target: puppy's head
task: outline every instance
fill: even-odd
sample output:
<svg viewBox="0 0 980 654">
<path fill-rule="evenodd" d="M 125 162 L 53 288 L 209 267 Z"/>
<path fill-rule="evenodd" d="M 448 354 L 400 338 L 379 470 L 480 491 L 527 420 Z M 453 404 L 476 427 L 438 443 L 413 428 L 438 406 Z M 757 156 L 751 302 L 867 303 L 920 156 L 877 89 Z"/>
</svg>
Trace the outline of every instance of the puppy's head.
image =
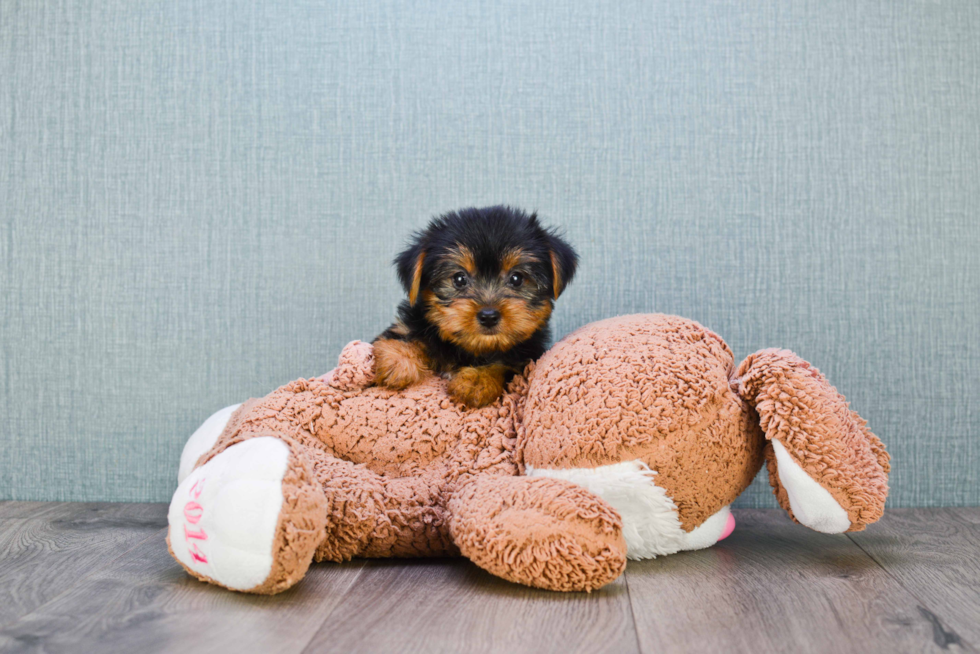
<svg viewBox="0 0 980 654">
<path fill-rule="evenodd" d="M 412 305 L 423 304 L 427 320 L 438 328 L 440 337 L 476 355 L 505 351 L 526 340 L 548 322 L 555 301 L 573 277 L 577 262 L 576 251 L 553 231 L 540 226 L 535 214 L 528 215 L 517 209 L 498 206 L 479 209 L 474 208 L 448 213 L 433 220 L 427 228 L 415 235 L 411 245 L 395 259 L 399 277 Z"/>
</svg>

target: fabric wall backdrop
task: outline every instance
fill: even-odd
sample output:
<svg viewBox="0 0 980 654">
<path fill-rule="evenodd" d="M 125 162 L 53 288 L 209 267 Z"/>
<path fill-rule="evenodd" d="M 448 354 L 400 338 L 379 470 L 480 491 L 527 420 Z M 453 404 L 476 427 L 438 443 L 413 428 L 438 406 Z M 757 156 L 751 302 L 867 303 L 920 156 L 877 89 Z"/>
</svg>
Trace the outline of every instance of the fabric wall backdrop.
<svg viewBox="0 0 980 654">
<path fill-rule="evenodd" d="M 887 444 L 894 458 L 891 505 L 980 505 L 980 37 L 980 2 L 693 0 L 583 2 L 380 2 L 339 8 L 283 0 L 19 1 L 0 1 L 0 321 L 2 332 L 0 499 L 168 501 L 182 444 L 198 423 L 218 408 L 330 368 L 347 340 L 371 338 L 388 324 L 400 295 L 389 262 L 408 234 L 437 212 L 466 205 L 515 202 L 562 226 L 583 255 L 580 276 L 558 304 L 554 325 L 559 336 L 588 321 L 631 312 L 666 312 L 692 317 L 726 337 L 739 359 L 760 347 L 790 347 L 824 371 Z M 762 477 L 739 502 L 743 506 L 773 505 Z"/>
</svg>

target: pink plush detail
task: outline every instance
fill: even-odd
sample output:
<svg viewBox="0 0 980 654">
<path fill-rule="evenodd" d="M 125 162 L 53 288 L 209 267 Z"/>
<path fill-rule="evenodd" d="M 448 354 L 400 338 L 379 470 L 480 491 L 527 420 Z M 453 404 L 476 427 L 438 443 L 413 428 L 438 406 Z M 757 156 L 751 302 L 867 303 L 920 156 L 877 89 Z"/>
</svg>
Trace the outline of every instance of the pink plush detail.
<svg viewBox="0 0 980 654">
<path fill-rule="evenodd" d="M 201 528 L 196 531 L 190 529 L 185 525 L 184 527 L 185 539 L 207 540 L 207 535 L 205 531 Z"/>
<path fill-rule="evenodd" d="M 200 550 L 196 544 L 192 543 L 190 547 L 190 552 L 191 556 L 195 561 L 206 564 L 208 563 L 208 559 Z"/>
<path fill-rule="evenodd" d="M 203 508 L 198 502 L 191 501 L 186 504 L 184 510 L 184 516 L 187 521 L 192 524 L 197 524 L 200 520 L 203 514 Z"/>
<path fill-rule="evenodd" d="M 188 544 L 191 556 L 195 561 L 206 564 L 208 563 L 207 557 L 193 540 L 205 541 L 208 537 L 203 528 L 199 527 L 197 531 L 188 528 L 186 524 L 184 526 L 184 537 Z M 186 503 L 183 511 L 185 519 L 192 524 L 196 525 L 202 517 L 204 509 L 198 502 L 192 500 Z M 203 491 L 206 479 L 202 476 L 192 487 L 189 494 L 196 499 L 199 499 Z"/>
<path fill-rule="evenodd" d="M 726 524 L 720 536 L 719 535 L 718 541 L 723 540 L 732 534 L 735 528 L 736 523 L 733 515 L 729 514 Z"/>
</svg>

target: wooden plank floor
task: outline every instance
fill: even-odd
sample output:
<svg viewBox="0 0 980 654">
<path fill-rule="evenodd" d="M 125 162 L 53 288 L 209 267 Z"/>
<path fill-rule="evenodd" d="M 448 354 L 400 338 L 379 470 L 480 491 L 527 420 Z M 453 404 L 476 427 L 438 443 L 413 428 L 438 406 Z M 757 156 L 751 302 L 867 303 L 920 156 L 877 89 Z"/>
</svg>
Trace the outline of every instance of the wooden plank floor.
<svg viewBox="0 0 980 654">
<path fill-rule="evenodd" d="M 625 575 L 605 589 L 589 594 L 554 594 L 502 582 L 462 559 L 356 561 L 345 565 L 317 564 L 299 586 L 276 597 L 256 597 L 233 593 L 190 579 L 168 555 L 165 544 L 165 505 L 0 502 L 0 652 L 535 652 L 861 652 L 980 651 L 980 509 L 890 510 L 881 522 L 858 534 L 826 536 L 793 524 L 780 511 L 738 511 L 735 534 L 711 549 L 630 563 Z"/>
</svg>

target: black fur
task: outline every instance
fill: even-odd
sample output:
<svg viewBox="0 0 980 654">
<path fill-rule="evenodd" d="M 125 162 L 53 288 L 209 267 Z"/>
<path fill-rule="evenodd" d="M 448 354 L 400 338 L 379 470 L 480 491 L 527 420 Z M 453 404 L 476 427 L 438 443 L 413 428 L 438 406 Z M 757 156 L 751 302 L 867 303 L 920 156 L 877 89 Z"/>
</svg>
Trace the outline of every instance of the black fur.
<svg viewBox="0 0 980 654">
<path fill-rule="evenodd" d="M 464 245 L 474 256 L 479 282 L 489 283 L 501 274 L 502 257 L 510 250 L 519 248 L 538 260 L 524 269 L 534 285 L 528 284 L 522 296 L 530 308 L 541 308 L 544 303 L 553 304 L 556 289 L 559 294 L 574 277 L 578 260 L 574 249 L 553 230 L 541 226 L 536 216 L 504 205 L 484 208 L 469 208 L 447 213 L 434 219 L 425 229 L 413 235 L 410 244 L 394 261 L 399 279 L 406 292 L 410 292 L 417 260 L 424 254 L 420 288 L 435 293 L 438 299 L 447 287 L 446 278 L 456 269 L 447 267 L 447 257 Z M 511 372 L 519 372 L 528 362 L 541 356 L 549 345 L 550 333 L 547 321 L 535 332 L 506 351 L 475 354 L 454 343 L 442 339 L 438 328 L 426 315 L 427 308 L 420 294 L 414 305 L 407 300 L 398 307 L 398 321 L 375 339 L 392 339 L 418 342 L 423 346 L 435 372 L 446 373 L 467 366 L 481 366 L 496 363 L 504 364 Z M 557 285 L 552 264 L 552 255 L 559 271 Z"/>
</svg>

